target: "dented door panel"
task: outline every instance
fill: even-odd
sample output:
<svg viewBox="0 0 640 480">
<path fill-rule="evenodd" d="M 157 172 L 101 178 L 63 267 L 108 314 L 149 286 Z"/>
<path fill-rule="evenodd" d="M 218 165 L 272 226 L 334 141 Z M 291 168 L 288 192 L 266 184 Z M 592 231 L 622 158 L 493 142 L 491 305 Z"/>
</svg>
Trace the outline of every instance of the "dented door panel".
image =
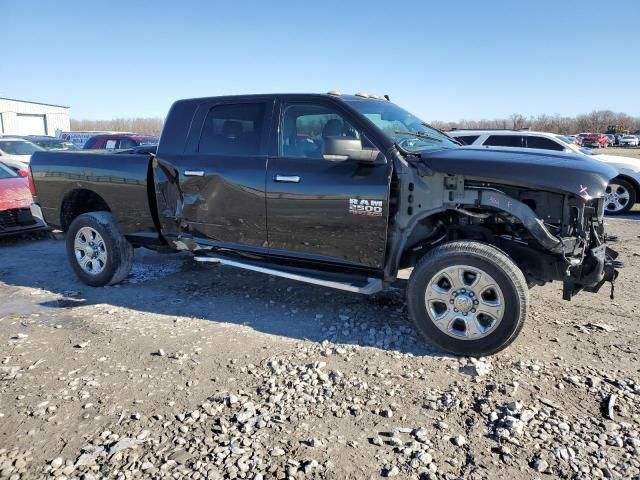
<svg viewBox="0 0 640 480">
<path fill-rule="evenodd" d="M 207 155 L 179 156 L 171 162 L 156 158 L 155 178 L 158 213 L 164 236 L 168 238 L 186 235 L 199 239 L 243 245 L 258 246 L 266 246 L 267 237 L 266 226 L 265 193 L 264 188 L 265 181 L 266 157 L 245 157 L 241 159 Z M 186 176 L 185 172 L 202 172 L 202 176 Z"/>
</svg>

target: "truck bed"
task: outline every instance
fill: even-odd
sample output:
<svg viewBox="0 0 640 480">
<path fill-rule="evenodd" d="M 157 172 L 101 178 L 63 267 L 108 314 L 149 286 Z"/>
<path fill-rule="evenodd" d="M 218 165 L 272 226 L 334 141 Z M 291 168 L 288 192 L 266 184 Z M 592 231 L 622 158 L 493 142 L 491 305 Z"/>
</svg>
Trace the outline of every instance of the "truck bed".
<svg viewBox="0 0 640 480">
<path fill-rule="evenodd" d="M 122 232 L 126 235 L 157 231 L 154 222 L 153 208 L 150 203 L 154 190 L 152 185 L 149 189 L 148 180 L 150 164 L 152 156 L 147 154 L 134 154 L 128 155 L 104 153 L 66 152 L 36 152 L 32 157 L 30 166 L 36 190 L 36 201 L 41 205 L 46 222 L 53 227 L 64 229 L 68 226 L 65 219 L 65 201 L 89 191 L 94 192 L 109 206 Z"/>
</svg>

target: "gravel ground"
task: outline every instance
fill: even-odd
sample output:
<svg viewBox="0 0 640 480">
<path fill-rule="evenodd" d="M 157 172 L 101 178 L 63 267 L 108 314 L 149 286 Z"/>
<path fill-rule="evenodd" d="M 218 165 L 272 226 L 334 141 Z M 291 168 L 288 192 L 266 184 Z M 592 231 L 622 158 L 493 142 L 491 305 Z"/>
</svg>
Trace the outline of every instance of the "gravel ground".
<svg viewBox="0 0 640 480">
<path fill-rule="evenodd" d="M 0 478 L 274 478 L 500 478 L 637 478 L 640 474 L 639 348 L 636 335 L 639 300 L 633 289 L 640 279 L 640 221 L 609 219 L 609 230 L 622 238 L 617 246 L 627 264 L 617 284 L 615 301 L 610 300 L 608 289 L 596 295 L 583 293 L 571 302 L 562 302 L 559 284 L 532 289 L 530 317 L 519 339 L 503 353 L 481 360 L 448 356 L 418 338 L 408 321 L 402 291 L 393 288 L 369 298 L 220 266 L 196 264 L 188 255 L 161 255 L 138 249 L 133 274 L 120 286 L 96 289 L 79 284 L 67 265 L 62 241 L 23 239 L 0 242 L 0 436 Z"/>
</svg>

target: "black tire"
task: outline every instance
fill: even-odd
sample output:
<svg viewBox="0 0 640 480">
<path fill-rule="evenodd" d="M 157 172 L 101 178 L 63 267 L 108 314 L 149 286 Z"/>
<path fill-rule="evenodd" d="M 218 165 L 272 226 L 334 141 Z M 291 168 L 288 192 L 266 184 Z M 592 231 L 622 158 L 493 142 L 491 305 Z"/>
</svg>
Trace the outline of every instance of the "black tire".
<svg viewBox="0 0 640 480">
<path fill-rule="evenodd" d="M 633 185 L 627 181 L 619 178 L 614 178 L 616 179 L 611 180 L 609 186 L 608 184 L 606 194 L 610 193 L 611 185 L 618 185 L 623 188 L 628 192 L 629 196 L 627 203 L 622 209 L 617 210 L 609 209 L 609 205 L 616 205 L 612 203 L 608 204 L 605 198 L 605 212 L 609 215 L 619 215 L 628 213 L 632 209 L 636 202 L 636 191 Z"/>
<path fill-rule="evenodd" d="M 455 241 L 438 246 L 426 254 L 414 268 L 407 287 L 407 303 L 410 316 L 419 333 L 443 349 L 454 354 L 469 356 L 481 356 L 495 353 L 505 348 L 514 341 L 523 328 L 528 309 L 528 285 L 523 273 L 505 253 L 491 245 L 475 241 Z M 436 275 L 445 269 L 456 266 L 474 269 L 488 275 L 494 280 L 501 292 L 503 300 L 502 318 L 497 324 L 486 331 L 481 338 L 475 339 L 456 337 L 441 330 L 433 319 L 425 297 L 429 285 Z M 453 313 L 453 305 L 447 304 L 447 312 L 456 318 L 453 323 L 463 320 L 465 325 L 468 318 L 462 319 L 459 313 Z M 469 316 L 469 322 L 473 319 L 477 313 Z"/>
<path fill-rule="evenodd" d="M 125 279 L 131 270 L 133 259 L 133 248 L 119 230 L 110 212 L 90 212 L 78 216 L 71 224 L 66 234 L 67 257 L 72 268 L 81 281 L 87 285 L 97 287 L 115 284 Z M 99 263 L 95 275 L 84 270 L 76 254 L 76 237 L 79 231 L 86 227 L 95 230 L 100 236 L 102 240 L 100 244 L 101 252 L 105 253 L 106 261 Z"/>
</svg>

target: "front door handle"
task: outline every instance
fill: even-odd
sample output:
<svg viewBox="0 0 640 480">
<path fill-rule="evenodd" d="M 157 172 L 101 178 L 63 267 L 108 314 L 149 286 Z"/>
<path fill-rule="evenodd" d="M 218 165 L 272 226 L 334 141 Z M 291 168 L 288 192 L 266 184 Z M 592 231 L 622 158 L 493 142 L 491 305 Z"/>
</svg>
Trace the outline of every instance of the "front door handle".
<svg viewBox="0 0 640 480">
<path fill-rule="evenodd" d="M 275 179 L 276 182 L 289 183 L 298 183 L 301 181 L 301 177 L 296 175 L 284 175 L 276 174 Z"/>
<path fill-rule="evenodd" d="M 204 171 L 189 170 L 185 170 L 184 173 L 185 176 L 196 176 L 203 177 L 204 175 Z"/>
</svg>

